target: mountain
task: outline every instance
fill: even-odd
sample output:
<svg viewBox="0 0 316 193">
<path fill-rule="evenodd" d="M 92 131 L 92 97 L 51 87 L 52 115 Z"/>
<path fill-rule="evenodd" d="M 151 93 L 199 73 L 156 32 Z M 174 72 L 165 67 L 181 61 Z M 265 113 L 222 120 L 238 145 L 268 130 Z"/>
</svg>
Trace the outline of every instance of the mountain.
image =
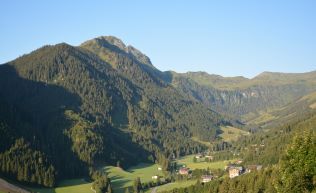
<svg viewBox="0 0 316 193">
<path fill-rule="evenodd" d="M 45 46 L 28 54 L 0 66 L 0 144 L 0 170 L 3 175 L 28 183 L 52 186 L 60 179 L 87 175 L 90 167 L 96 167 L 100 164 L 118 164 L 123 168 L 144 161 L 158 162 L 168 169 L 168 158 L 198 152 L 205 148 L 203 144 L 196 142 L 192 138 L 207 141 L 216 137 L 218 129 L 221 124 L 230 124 L 229 120 L 204 105 L 200 102 L 189 97 L 180 92 L 165 80 L 165 74 L 154 67 L 147 56 L 131 46 L 125 46 L 123 42 L 114 37 L 101 37 L 88 41 L 77 47 L 63 43 L 51 46 Z"/>
<path fill-rule="evenodd" d="M 263 113 L 282 107 L 299 98 L 316 90 L 316 72 L 300 73 L 277 73 L 265 72 L 252 79 L 248 79 L 243 77 L 229 77 L 227 78 L 216 75 L 210 75 L 204 72 L 192 72 L 180 74 L 173 72 L 168 72 L 170 83 L 181 92 L 184 93 L 208 106 L 216 111 L 242 120 L 246 122 L 255 118 Z"/>
<path fill-rule="evenodd" d="M 316 90 L 316 72 L 298 74 L 264 73 L 252 79 L 241 77 L 228 78 L 201 72 L 193 72 L 180 74 L 175 72 L 162 72 L 155 67 L 147 56 L 132 46 L 127 46 L 118 38 L 111 36 L 101 36 L 83 43 L 79 46 L 72 46 L 65 43 L 45 46 L 0 66 L 0 174 L 18 181 L 46 186 L 54 186 L 58 180 L 88 175 L 102 164 L 116 165 L 125 168 L 140 162 L 156 162 L 162 165 L 164 170 L 168 169 L 171 159 L 185 155 L 200 152 L 207 148 L 203 142 L 218 141 L 221 126 L 226 125 L 244 127 L 239 120 L 252 124 L 263 126 L 254 119 L 272 111 L 285 120 L 291 118 L 286 115 L 301 106 L 304 113 L 306 108 L 313 109 L 315 105 L 314 94 Z"/>
</svg>

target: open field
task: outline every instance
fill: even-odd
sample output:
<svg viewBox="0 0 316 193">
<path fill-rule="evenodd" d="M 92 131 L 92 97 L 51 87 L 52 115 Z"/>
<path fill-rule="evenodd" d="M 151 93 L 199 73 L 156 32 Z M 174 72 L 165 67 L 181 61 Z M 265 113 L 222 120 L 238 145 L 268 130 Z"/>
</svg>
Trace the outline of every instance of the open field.
<svg viewBox="0 0 316 193">
<path fill-rule="evenodd" d="M 33 192 L 46 193 L 93 193 L 93 190 L 92 192 L 91 187 L 92 183 L 87 182 L 83 179 L 74 179 L 70 180 L 65 180 L 58 184 L 59 185 L 55 188 L 31 188 L 32 193 Z"/>
<path fill-rule="evenodd" d="M 233 127 L 229 126 L 224 126 L 226 127 L 221 127 L 222 132 L 224 132 L 219 135 L 224 141 L 232 141 L 237 140 L 240 136 L 245 135 L 249 135 L 249 133 L 243 130 Z"/>
<path fill-rule="evenodd" d="M 124 170 L 118 167 L 110 166 L 106 166 L 102 168 L 108 175 L 111 179 L 114 191 L 117 193 L 124 193 L 126 188 L 133 186 L 134 180 L 139 176 L 142 182 L 148 182 L 152 181 L 152 176 L 155 175 L 164 176 L 163 172 L 158 170 L 159 165 L 155 164 L 148 164 L 142 163 L 138 165 L 133 167 L 132 167 L 127 170 Z M 55 188 L 30 188 L 30 190 L 34 192 L 45 193 L 87 193 L 92 192 L 91 187 L 92 183 L 84 181 L 83 179 L 75 179 L 71 180 L 67 180 L 63 181 Z M 204 169 L 208 168 L 213 169 L 223 169 L 225 165 L 229 163 L 229 161 L 212 162 L 210 163 L 204 162 L 204 159 L 199 160 L 196 164 L 193 160 L 194 155 L 189 155 L 177 160 L 178 164 L 185 165 L 191 169 Z M 156 191 L 159 192 L 166 190 L 170 190 L 174 188 L 182 187 L 186 187 L 194 184 L 197 180 L 190 180 L 188 181 L 181 181 L 163 185 L 157 187 Z M 148 193 L 152 190 L 147 190 Z"/>
<path fill-rule="evenodd" d="M 171 190 L 175 188 L 181 188 L 190 186 L 196 183 L 198 181 L 196 180 L 190 180 L 186 181 L 182 181 L 174 182 L 166 184 L 156 187 L 154 188 L 156 188 L 156 192 L 159 192 Z M 151 193 L 153 189 L 152 187 L 151 189 L 147 190 L 146 193 Z"/>
<path fill-rule="evenodd" d="M 200 143 L 205 145 L 208 146 L 210 145 L 210 142 L 202 141 L 200 140 L 196 137 L 192 137 L 192 141 L 193 140 Z"/>
<path fill-rule="evenodd" d="M 124 193 L 126 187 L 132 186 L 134 181 L 139 176 L 142 182 L 147 182 L 152 181 L 152 176 L 155 175 L 163 176 L 163 172 L 158 170 L 159 165 L 155 164 L 146 164 L 142 163 L 138 165 L 130 168 L 126 171 L 118 167 L 111 166 L 107 166 L 103 167 L 104 171 L 108 173 L 108 175 L 111 179 L 114 191 L 117 193 Z M 94 193 L 91 189 L 92 184 L 91 182 L 87 182 L 83 179 L 73 179 L 71 180 L 65 180 L 58 184 L 56 188 L 29 188 L 32 192 L 47 193 L 90 193 L 88 192 Z"/>
<path fill-rule="evenodd" d="M 117 193 L 122 193 L 124 192 L 126 187 L 129 187 L 133 185 L 134 180 L 138 177 L 140 177 L 142 183 L 143 182 L 147 182 L 152 181 L 152 176 L 156 175 L 163 176 L 164 176 L 163 172 L 158 170 L 159 165 L 155 164 L 145 164 L 143 163 L 136 166 L 132 167 L 127 170 L 126 171 L 120 168 L 112 166 L 105 166 L 104 169 L 108 174 L 108 175 L 111 179 L 111 182 L 113 186 L 114 191 Z"/>
<path fill-rule="evenodd" d="M 195 155 L 188 155 L 190 156 L 186 156 L 181 158 L 176 162 L 180 165 L 184 165 L 189 168 L 192 169 L 204 169 L 208 168 L 213 169 L 224 169 L 225 165 L 226 165 L 230 162 L 233 162 L 234 160 L 221 161 L 215 162 L 211 162 L 209 163 L 204 161 L 204 158 L 198 159 L 196 163 L 193 162 L 193 159 Z"/>
</svg>

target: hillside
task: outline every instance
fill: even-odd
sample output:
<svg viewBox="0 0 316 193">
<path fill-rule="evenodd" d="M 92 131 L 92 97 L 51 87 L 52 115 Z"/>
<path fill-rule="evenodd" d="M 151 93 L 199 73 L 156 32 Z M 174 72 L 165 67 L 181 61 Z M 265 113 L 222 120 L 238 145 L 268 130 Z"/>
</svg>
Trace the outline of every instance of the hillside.
<svg viewBox="0 0 316 193">
<path fill-rule="evenodd" d="M 141 161 L 158 162 L 166 169 L 168 165 L 168 157 L 173 156 L 177 157 L 200 151 L 205 146 L 192 140 L 192 137 L 208 141 L 215 137 L 220 125 L 230 123 L 220 115 L 201 103 L 184 95 L 163 79 L 163 74 L 153 66 L 148 58 L 136 49 L 130 46 L 126 47 L 121 41 L 113 37 L 104 37 L 88 41 L 78 48 L 64 43 L 51 46 L 45 46 L 6 64 L 0 65 L 0 102 L 2 107 L 0 111 L 0 137 L 1 141 L 0 152 L 0 162 L 2 167 L 0 173 L 23 182 L 52 186 L 60 179 L 83 176 L 88 175 L 88 169 L 100 163 L 105 163 L 114 165 L 118 163 L 123 167 L 137 164 Z"/>
<path fill-rule="evenodd" d="M 306 115 L 316 111 L 316 92 L 312 92 L 296 100 L 291 102 L 288 104 L 276 109 L 269 111 L 263 113 L 256 117 L 252 119 L 247 120 L 247 123 L 250 124 L 255 125 L 259 125 L 265 128 L 269 128 L 281 125 L 289 120 L 298 119 L 298 118 L 302 118 Z"/>
<path fill-rule="evenodd" d="M 315 72 L 293 74 L 265 72 L 252 79 L 249 79 L 241 77 L 229 77 L 227 78 L 216 75 L 210 75 L 206 73 L 199 72 L 193 73 L 195 72 L 180 74 L 173 72 L 166 72 L 169 76 L 170 83 L 176 87 L 181 92 L 201 102 L 220 113 L 243 120 L 245 122 L 254 118 L 265 112 L 280 108 L 316 90 L 316 72 Z"/>
</svg>

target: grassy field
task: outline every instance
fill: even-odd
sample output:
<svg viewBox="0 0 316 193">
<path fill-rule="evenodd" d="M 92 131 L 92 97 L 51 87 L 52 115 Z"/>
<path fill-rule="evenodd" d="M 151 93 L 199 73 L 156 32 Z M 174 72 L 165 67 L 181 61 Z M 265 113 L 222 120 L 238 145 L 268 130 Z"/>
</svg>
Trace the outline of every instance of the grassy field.
<svg viewBox="0 0 316 193">
<path fill-rule="evenodd" d="M 155 164 L 146 164 L 142 163 L 134 167 L 132 167 L 125 171 L 120 168 L 111 166 L 107 166 L 103 168 L 108 174 L 108 175 L 111 179 L 114 191 L 117 193 L 124 193 L 126 188 L 132 186 L 134 181 L 137 177 L 140 177 L 141 181 L 142 182 L 147 182 L 152 181 L 152 176 L 156 175 L 163 176 L 164 176 L 163 172 L 158 170 L 159 165 Z"/>
<path fill-rule="evenodd" d="M 224 126 L 226 127 L 221 127 L 222 132 L 224 132 L 219 135 L 224 141 L 232 141 L 237 140 L 240 136 L 245 135 L 249 135 L 249 133 L 240 129 L 234 127 L 228 126 Z"/>
<path fill-rule="evenodd" d="M 208 146 L 210 145 L 210 142 L 202 141 L 200 140 L 196 137 L 195 137 L 190 138 L 195 141 L 205 145 Z"/>
<path fill-rule="evenodd" d="M 33 192 L 46 193 L 93 193 L 92 189 L 91 191 L 91 185 L 93 184 L 85 181 L 83 180 L 85 179 L 74 179 L 70 180 L 65 180 L 60 183 L 56 188 L 31 188 L 29 189 Z"/>
<path fill-rule="evenodd" d="M 181 188 L 190 186 L 196 183 L 197 180 L 191 180 L 187 181 L 183 181 L 175 182 L 163 185 L 156 187 L 156 192 L 168 191 L 176 188 Z M 152 189 L 150 189 L 145 192 L 147 193 L 151 193 Z"/>
<path fill-rule="evenodd" d="M 134 167 L 129 168 L 128 170 L 124 170 L 118 167 L 110 166 L 106 166 L 102 168 L 108 175 L 111 179 L 114 191 L 117 193 L 124 193 L 126 188 L 132 186 L 134 181 L 139 176 L 142 182 L 148 182 L 152 181 L 152 176 L 155 175 L 164 176 L 163 172 L 158 170 L 159 165 L 155 164 L 146 164 L 142 163 Z M 75 179 L 71 180 L 67 180 L 63 181 L 55 188 L 30 188 L 30 190 L 34 192 L 45 193 L 87 193 L 92 192 L 91 187 L 92 183 L 84 181 L 83 179 Z M 223 169 L 224 167 L 229 161 L 214 162 L 210 163 L 204 162 L 204 158 L 200 160 L 196 163 L 193 162 L 193 156 L 195 155 L 190 155 L 177 160 L 178 164 L 185 165 L 191 169 L 201 169 L 205 168 L 216 169 Z M 196 180 L 190 180 L 188 181 L 176 182 L 164 185 L 157 187 L 157 192 L 168 190 L 179 187 L 186 187 L 196 183 Z M 150 190 L 146 191 L 150 193 Z"/>
<path fill-rule="evenodd" d="M 100 168 L 105 170 L 111 179 L 114 191 L 117 193 L 124 193 L 126 187 L 132 186 L 134 181 L 138 177 L 140 177 L 142 182 L 147 182 L 152 181 L 152 176 L 155 175 L 163 176 L 163 172 L 158 170 L 159 165 L 155 164 L 146 164 L 142 163 L 134 167 L 129 168 L 128 170 L 124 170 L 120 168 L 112 166 L 107 166 Z M 94 192 L 91 189 L 92 183 L 84 181 L 83 179 L 75 179 L 71 180 L 67 180 L 63 181 L 59 184 L 58 184 L 56 188 L 27 188 L 33 192 L 46 193 L 90 193 Z"/>
<path fill-rule="evenodd" d="M 194 155 L 190 155 L 179 159 L 177 162 L 180 165 L 184 165 L 189 168 L 192 169 L 204 169 L 208 168 L 213 169 L 224 169 L 225 166 L 230 162 L 232 162 L 236 160 L 221 161 L 215 162 L 211 162 L 209 163 L 204 161 L 204 158 L 200 159 L 199 158 L 195 164 L 193 161 Z"/>
</svg>

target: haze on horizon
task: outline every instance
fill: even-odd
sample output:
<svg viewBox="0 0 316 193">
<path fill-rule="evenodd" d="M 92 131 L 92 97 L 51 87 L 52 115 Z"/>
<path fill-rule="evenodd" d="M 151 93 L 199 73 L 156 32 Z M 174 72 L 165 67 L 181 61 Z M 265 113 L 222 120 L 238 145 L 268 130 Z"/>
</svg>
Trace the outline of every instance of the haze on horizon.
<svg viewBox="0 0 316 193">
<path fill-rule="evenodd" d="M 219 2 L 199 1 L 200 3 L 176 1 L 171 1 L 148 2 L 143 0 L 135 2 L 117 1 L 96 1 L 92 2 L 74 1 L 68 1 L 40 2 L 33 0 L 27 2 L 15 1 L 0 1 L 1 30 L 0 34 L 1 50 L 0 64 L 5 63 L 44 45 L 66 42 L 72 45 L 78 45 L 87 40 L 103 35 L 112 35 L 121 39 L 127 44 L 132 45 L 150 57 L 154 65 L 162 71 L 171 70 L 178 72 L 197 71 L 203 71 L 224 76 L 244 76 L 250 78 L 255 76 L 264 71 L 283 72 L 304 72 L 316 70 L 316 24 L 315 1 L 266 1 L 262 2 L 246 1 L 223 1 Z"/>
</svg>

